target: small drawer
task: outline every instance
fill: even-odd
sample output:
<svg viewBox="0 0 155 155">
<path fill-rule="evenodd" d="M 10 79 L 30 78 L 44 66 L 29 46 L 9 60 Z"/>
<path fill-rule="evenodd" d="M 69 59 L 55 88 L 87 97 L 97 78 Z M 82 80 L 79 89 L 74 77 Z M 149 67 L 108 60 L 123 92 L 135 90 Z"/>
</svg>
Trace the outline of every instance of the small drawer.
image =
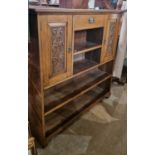
<svg viewBox="0 0 155 155">
<path fill-rule="evenodd" d="M 73 18 L 74 30 L 78 30 L 91 28 L 102 27 L 104 24 L 104 16 L 102 15 L 75 15 Z"/>
</svg>

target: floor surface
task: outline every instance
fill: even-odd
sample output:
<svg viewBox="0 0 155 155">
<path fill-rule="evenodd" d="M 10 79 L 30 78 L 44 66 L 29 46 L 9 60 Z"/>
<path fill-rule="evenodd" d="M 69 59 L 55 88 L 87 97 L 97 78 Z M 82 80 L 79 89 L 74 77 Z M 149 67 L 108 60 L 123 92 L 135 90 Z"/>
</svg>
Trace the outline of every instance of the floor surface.
<svg viewBox="0 0 155 155">
<path fill-rule="evenodd" d="M 127 85 L 121 86 L 113 83 L 111 92 L 112 93 L 109 99 L 105 99 L 96 105 L 89 111 L 73 124 L 66 130 L 51 140 L 51 141 L 45 149 L 39 148 L 37 150 L 39 155 L 127 155 Z"/>
</svg>

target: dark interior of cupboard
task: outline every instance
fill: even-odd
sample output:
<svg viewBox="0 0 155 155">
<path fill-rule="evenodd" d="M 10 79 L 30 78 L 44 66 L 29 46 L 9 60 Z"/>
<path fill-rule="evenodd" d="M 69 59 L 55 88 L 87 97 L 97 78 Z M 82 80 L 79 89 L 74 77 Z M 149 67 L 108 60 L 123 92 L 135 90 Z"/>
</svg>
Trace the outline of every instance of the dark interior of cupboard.
<svg viewBox="0 0 155 155">
<path fill-rule="evenodd" d="M 73 70 L 73 74 L 75 74 L 90 68 L 94 66 L 99 64 L 100 62 L 101 49 L 97 49 L 86 53 L 82 53 L 77 55 L 74 55 L 74 59 Z"/>
<path fill-rule="evenodd" d="M 84 30 L 74 31 L 74 59 L 73 70 L 73 74 L 75 74 L 85 70 L 96 65 L 100 63 L 101 49 L 103 37 L 103 27 L 101 28 L 88 29 Z"/>
</svg>

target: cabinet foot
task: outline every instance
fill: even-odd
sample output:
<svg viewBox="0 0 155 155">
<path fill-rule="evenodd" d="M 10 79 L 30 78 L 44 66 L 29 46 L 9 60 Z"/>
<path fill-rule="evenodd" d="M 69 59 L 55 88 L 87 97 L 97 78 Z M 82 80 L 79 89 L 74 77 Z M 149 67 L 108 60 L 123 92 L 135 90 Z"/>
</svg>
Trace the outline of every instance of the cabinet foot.
<svg viewBox="0 0 155 155">
<path fill-rule="evenodd" d="M 109 92 L 105 94 L 105 98 L 109 98 L 111 96 L 111 92 Z"/>
</svg>

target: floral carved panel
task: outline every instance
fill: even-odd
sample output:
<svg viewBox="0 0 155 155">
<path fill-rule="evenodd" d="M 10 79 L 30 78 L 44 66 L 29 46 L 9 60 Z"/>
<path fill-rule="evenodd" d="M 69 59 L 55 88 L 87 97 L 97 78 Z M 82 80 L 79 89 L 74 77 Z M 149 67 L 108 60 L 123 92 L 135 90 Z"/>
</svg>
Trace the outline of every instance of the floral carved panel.
<svg viewBox="0 0 155 155">
<path fill-rule="evenodd" d="M 116 23 L 114 22 L 110 22 L 109 27 L 109 34 L 107 46 L 107 51 L 106 49 L 107 53 L 112 53 L 113 52 L 113 48 L 115 37 L 116 27 Z"/>
<path fill-rule="evenodd" d="M 66 26 L 65 24 L 61 24 L 57 23 L 59 24 L 52 24 L 50 25 L 51 35 L 51 59 L 50 57 L 51 61 L 51 76 L 54 76 L 65 72 L 66 71 L 66 67 L 65 62 L 66 64 L 65 55 L 65 47 L 66 49 L 65 44 L 66 40 L 65 36 Z"/>
</svg>

